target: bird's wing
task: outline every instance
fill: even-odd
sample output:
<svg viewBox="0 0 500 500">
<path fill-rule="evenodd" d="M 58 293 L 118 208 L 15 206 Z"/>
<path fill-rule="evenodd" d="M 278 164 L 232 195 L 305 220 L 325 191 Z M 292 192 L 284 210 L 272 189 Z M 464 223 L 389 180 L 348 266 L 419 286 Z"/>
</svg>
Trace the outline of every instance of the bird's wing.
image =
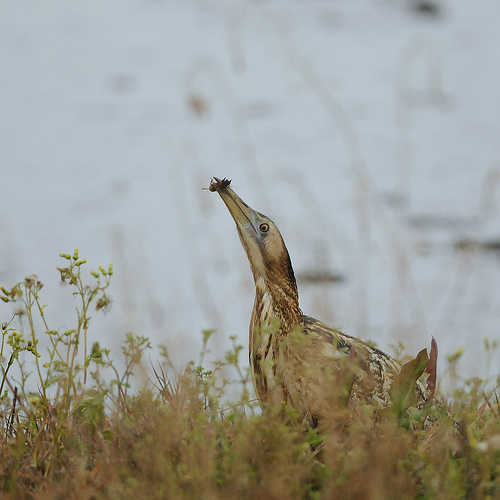
<svg viewBox="0 0 500 500">
<path fill-rule="evenodd" d="M 349 397 L 353 401 L 364 401 L 368 403 L 378 402 L 383 406 L 390 405 L 389 389 L 395 377 L 401 371 L 401 364 L 393 358 L 376 348 L 356 338 L 347 335 L 311 317 L 304 316 L 303 321 L 304 334 L 315 338 L 318 345 L 316 362 L 322 364 L 334 364 L 343 368 L 347 363 L 352 362 L 354 377 Z"/>
</svg>

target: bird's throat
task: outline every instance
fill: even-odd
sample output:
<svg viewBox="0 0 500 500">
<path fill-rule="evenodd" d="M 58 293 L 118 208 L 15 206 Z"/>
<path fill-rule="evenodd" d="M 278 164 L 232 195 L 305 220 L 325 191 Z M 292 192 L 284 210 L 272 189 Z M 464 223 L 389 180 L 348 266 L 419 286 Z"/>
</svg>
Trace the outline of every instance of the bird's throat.
<svg viewBox="0 0 500 500">
<path fill-rule="evenodd" d="M 254 306 L 251 323 L 251 330 L 256 332 L 273 327 L 279 330 L 276 334 L 287 335 L 293 328 L 302 323 L 302 312 L 299 306 L 297 289 L 295 283 L 292 284 L 284 283 L 280 285 L 273 282 L 271 286 L 267 280 L 260 278 L 255 282 L 256 293 Z"/>
</svg>

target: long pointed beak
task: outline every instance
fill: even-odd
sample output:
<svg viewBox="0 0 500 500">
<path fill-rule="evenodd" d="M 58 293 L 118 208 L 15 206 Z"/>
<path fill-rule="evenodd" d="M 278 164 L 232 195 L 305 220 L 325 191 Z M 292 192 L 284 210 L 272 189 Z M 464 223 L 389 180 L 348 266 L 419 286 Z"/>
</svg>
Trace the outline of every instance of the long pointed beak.
<svg viewBox="0 0 500 500">
<path fill-rule="evenodd" d="M 224 202 L 233 218 L 238 226 L 242 226 L 248 229 L 253 229 L 255 232 L 254 223 L 254 215 L 255 211 L 244 202 L 230 187 L 231 180 L 225 179 L 219 179 L 213 176 L 209 188 L 210 191 L 218 193 Z"/>
</svg>

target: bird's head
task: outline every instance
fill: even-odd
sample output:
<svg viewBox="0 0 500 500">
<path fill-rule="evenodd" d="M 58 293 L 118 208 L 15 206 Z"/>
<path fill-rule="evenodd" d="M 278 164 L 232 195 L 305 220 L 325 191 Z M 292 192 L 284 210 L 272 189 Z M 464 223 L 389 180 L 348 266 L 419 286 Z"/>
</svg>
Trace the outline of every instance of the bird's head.
<svg viewBox="0 0 500 500">
<path fill-rule="evenodd" d="M 230 187 L 230 180 L 220 179 L 214 177 L 208 190 L 218 192 L 228 209 L 236 224 L 239 236 L 248 258 L 254 276 L 255 284 L 262 278 L 268 283 L 277 285 L 286 290 L 296 293 L 296 281 L 288 252 L 283 239 L 277 227 L 270 218 L 254 210 L 241 200 Z"/>
</svg>

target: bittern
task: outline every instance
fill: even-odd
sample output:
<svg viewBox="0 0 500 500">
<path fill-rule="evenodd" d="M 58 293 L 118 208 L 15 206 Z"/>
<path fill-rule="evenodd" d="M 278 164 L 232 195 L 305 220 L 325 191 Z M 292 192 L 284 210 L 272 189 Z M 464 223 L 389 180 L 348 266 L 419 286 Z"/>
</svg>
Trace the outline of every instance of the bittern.
<svg viewBox="0 0 500 500">
<path fill-rule="evenodd" d="M 250 368 L 255 391 L 261 401 L 279 405 L 286 404 L 296 409 L 312 422 L 317 422 L 327 416 L 331 405 L 368 403 L 383 408 L 391 405 L 390 388 L 402 365 L 390 356 L 361 340 L 345 334 L 311 317 L 304 315 L 299 307 L 298 290 L 289 254 L 279 230 L 270 218 L 252 209 L 231 190 L 230 180 L 213 177 L 209 189 L 219 194 L 235 222 L 240 239 L 249 261 L 255 284 L 255 300 L 250 322 L 249 349 Z M 418 380 L 415 385 L 415 399 L 421 402 L 426 400 L 428 392 Z"/>
</svg>

